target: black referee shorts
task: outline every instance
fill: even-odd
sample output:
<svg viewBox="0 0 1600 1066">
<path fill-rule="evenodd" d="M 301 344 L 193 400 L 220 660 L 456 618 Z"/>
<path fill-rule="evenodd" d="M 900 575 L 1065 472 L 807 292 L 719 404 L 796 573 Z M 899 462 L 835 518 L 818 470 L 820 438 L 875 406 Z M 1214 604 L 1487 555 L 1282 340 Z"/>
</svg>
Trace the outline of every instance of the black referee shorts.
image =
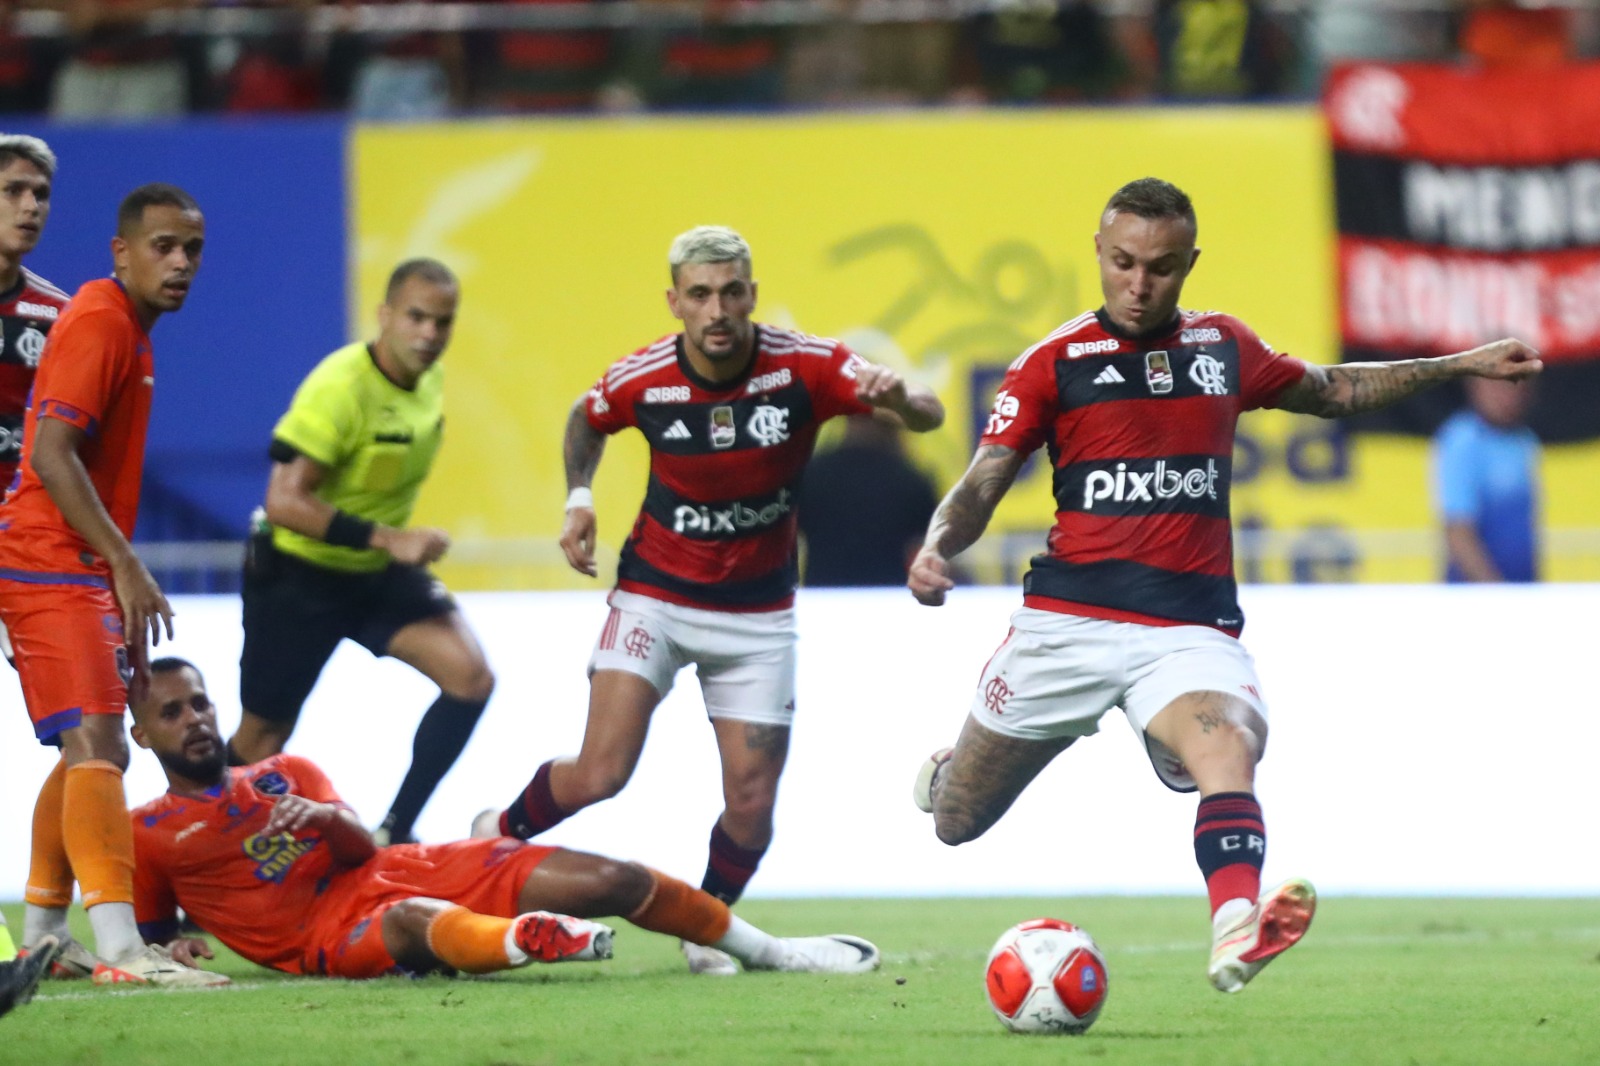
<svg viewBox="0 0 1600 1066">
<path fill-rule="evenodd" d="M 272 721 L 293 723 L 331 654 L 342 639 L 352 639 L 377 656 L 384 656 L 395 633 L 409 624 L 455 611 L 456 604 L 442 583 L 424 568 L 392 563 L 383 571 L 357 575 L 328 569 L 271 549 L 260 552 L 246 568 L 242 587 L 244 638 L 241 665 L 241 699 L 245 710 Z"/>
</svg>

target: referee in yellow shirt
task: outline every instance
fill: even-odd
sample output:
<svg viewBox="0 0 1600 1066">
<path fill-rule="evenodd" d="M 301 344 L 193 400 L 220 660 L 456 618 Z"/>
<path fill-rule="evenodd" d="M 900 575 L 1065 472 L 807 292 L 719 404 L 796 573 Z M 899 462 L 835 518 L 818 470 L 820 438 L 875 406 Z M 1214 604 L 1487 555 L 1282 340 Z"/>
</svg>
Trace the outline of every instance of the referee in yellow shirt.
<svg viewBox="0 0 1600 1066">
<path fill-rule="evenodd" d="M 491 696 L 495 681 L 480 645 L 446 588 L 425 569 L 448 550 L 449 535 L 436 528 L 406 526 L 439 447 L 443 430 L 442 358 L 451 336 L 460 296 L 456 276 L 435 259 L 412 259 L 395 267 L 378 313 L 379 333 L 374 342 L 350 344 L 325 357 L 298 388 L 289 409 L 274 429 L 265 512 L 271 533 L 254 535 L 243 587 L 244 644 L 241 665 L 242 724 L 229 742 L 230 761 L 239 766 L 280 753 L 326 661 L 343 638 L 354 640 L 378 656 L 391 655 L 420 671 L 442 689 L 415 734 L 412 765 L 377 835 L 380 844 L 410 842 L 416 817 L 464 747 Z"/>
</svg>

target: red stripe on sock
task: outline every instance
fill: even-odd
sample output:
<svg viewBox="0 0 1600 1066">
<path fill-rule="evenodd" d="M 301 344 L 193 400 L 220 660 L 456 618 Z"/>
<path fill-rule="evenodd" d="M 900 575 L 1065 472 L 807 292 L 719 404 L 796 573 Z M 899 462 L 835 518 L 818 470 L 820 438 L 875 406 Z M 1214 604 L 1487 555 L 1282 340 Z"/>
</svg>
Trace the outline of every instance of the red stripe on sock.
<svg viewBox="0 0 1600 1066">
<path fill-rule="evenodd" d="M 1195 830 L 1195 837 L 1198 838 L 1202 833 L 1226 829 L 1252 829 L 1264 834 L 1264 822 L 1259 818 L 1221 821 L 1207 821 L 1197 824 Z"/>
<path fill-rule="evenodd" d="M 1206 880 L 1211 912 L 1214 916 L 1222 904 L 1232 899 L 1241 898 L 1256 900 L 1260 892 L 1261 872 L 1258 867 L 1244 863 L 1227 865 L 1218 870 Z"/>
</svg>

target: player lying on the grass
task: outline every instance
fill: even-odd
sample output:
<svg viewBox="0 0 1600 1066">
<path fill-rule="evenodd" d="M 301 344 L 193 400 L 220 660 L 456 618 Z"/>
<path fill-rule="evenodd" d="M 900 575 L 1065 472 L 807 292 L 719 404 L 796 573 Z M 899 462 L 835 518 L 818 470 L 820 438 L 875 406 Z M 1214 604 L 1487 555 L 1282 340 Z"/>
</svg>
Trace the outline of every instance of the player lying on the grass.
<svg viewBox="0 0 1600 1066">
<path fill-rule="evenodd" d="M 538 961 L 609 957 L 611 929 L 586 919 L 619 914 L 637 926 L 727 951 L 750 969 L 820 972 L 866 972 L 880 963 L 873 944 L 853 936 L 776 938 L 731 915 L 727 905 L 707 893 L 642 865 L 505 838 L 380 848 L 313 762 L 293 755 L 278 755 L 248 767 L 231 767 L 201 674 L 184 659 L 166 658 L 152 663 L 150 692 L 133 707 L 133 738 L 162 761 L 169 792 L 133 811 L 136 850 L 135 905 L 142 934 L 185 965 L 212 956 L 205 939 L 178 935 L 177 907 L 247 960 L 290 973 L 365 978 L 395 972 L 491 972 Z"/>
</svg>

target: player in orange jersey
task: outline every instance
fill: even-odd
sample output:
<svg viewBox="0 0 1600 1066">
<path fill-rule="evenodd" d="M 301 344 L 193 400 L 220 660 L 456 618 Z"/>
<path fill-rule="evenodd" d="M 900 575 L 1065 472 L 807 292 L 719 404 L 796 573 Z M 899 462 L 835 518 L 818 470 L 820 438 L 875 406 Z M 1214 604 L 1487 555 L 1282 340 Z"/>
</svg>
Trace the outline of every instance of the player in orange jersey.
<svg viewBox="0 0 1600 1066">
<path fill-rule="evenodd" d="M 28 933 L 69 942 L 65 913 L 77 879 L 95 936 L 97 960 L 78 950 L 98 983 L 217 984 L 143 945 L 133 915 L 133 846 L 122 782 L 128 756 L 122 718 L 130 683 L 148 682 L 146 647 L 171 631 L 172 608 L 129 544 L 137 512 L 154 373 L 149 331 L 162 314 L 182 308 L 200 264 L 205 220 L 191 195 L 172 185 L 153 184 L 138 187 L 121 202 L 112 244 L 113 276 L 84 284 L 52 329 L 41 358 L 25 423 L 20 478 L 0 509 L 0 616 L 11 637 L 26 704 L 39 741 L 61 747 L 62 758 L 41 789 L 33 820 L 33 853 L 26 893 Z"/>
<path fill-rule="evenodd" d="M 727 905 L 705 892 L 638 864 L 505 838 L 379 847 L 315 764 L 296 755 L 277 755 L 247 767 L 231 767 L 199 669 L 179 658 L 153 662 L 149 691 L 133 703 L 133 739 L 160 758 L 170 791 L 132 812 L 137 851 L 136 904 L 142 934 L 184 964 L 212 956 L 205 939 L 178 935 L 177 906 L 244 958 L 289 973 L 364 978 L 395 972 L 490 972 L 541 961 L 610 956 L 611 930 L 587 917 L 621 914 L 637 926 L 723 949 L 753 969 L 865 973 L 880 962 L 876 947 L 854 936 L 777 939 L 730 914 Z"/>
</svg>

